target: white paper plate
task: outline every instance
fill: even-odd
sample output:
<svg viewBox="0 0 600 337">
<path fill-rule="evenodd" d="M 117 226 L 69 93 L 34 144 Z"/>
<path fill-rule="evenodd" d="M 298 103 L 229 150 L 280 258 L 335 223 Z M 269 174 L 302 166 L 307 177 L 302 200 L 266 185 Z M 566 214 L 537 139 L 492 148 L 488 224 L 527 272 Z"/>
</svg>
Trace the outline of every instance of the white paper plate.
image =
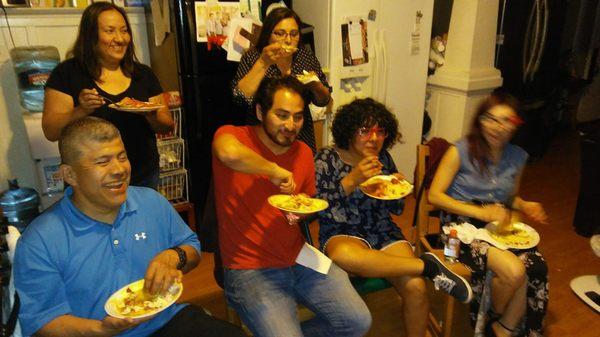
<svg viewBox="0 0 600 337">
<path fill-rule="evenodd" d="M 281 210 L 298 214 L 310 214 L 318 212 L 328 208 L 329 204 L 326 200 L 314 198 L 310 198 L 312 204 L 309 211 L 308 209 L 302 209 L 302 210 L 291 208 L 286 207 L 283 205 L 293 197 L 291 195 L 277 194 L 269 197 L 267 201 L 271 205 Z"/>
<path fill-rule="evenodd" d="M 493 240 L 501 241 L 500 242 L 509 248 L 518 249 L 527 249 L 532 248 L 538 245 L 540 240 L 540 237 L 537 231 L 533 228 L 521 222 L 514 223 L 513 225 L 514 227 L 523 231 L 528 234 L 528 243 L 518 244 L 514 243 L 509 240 L 501 240 L 497 238 L 497 235 L 491 235 L 496 233 L 497 222 L 492 222 L 487 224 L 485 228 L 488 232 Z"/>
<path fill-rule="evenodd" d="M 113 103 L 114 104 L 109 104 L 108 107 L 119 111 L 130 112 L 134 112 L 141 113 L 154 111 L 159 109 L 164 108 L 164 105 L 157 105 L 149 107 L 134 108 L 120 107 L 116 105 Z"/>
<path fill-rule="evenodd" d="M 128 288 L 135 292 L 140 291 L 144 285 L 144 280 L 140 279 L 123 287 L 111 295 L 105 304 L 104 309 L 110 316 L 118 318 L 142 318 L 155 315 L 169 307 L 181 296 L 183 289 L 183 285 L 180 283 L 173 284 L 169 290 L 166 303 L 162 306 L 139 314 L 121 314 L 117 308 L 117 305 L 122 302 Z"/>
<path fill-rule="evenodd" d="M 370 178 L 364 182 L 359 186 L 362 192 L 367 195 L 373 198 L 383 200 L 395 200 L 403 198 L 412 193 L 414 186 L 407 181 L 396 177 L 393 175 L 378 175 Z M 377 196 L 366 191 L 364 187 L 373 183 L 378 180 L 390 181 L 393 179 L 397 179 L 399 180 L 399 189 L 392 189 L 390 194 L 383 196 Z"/>
</svg>

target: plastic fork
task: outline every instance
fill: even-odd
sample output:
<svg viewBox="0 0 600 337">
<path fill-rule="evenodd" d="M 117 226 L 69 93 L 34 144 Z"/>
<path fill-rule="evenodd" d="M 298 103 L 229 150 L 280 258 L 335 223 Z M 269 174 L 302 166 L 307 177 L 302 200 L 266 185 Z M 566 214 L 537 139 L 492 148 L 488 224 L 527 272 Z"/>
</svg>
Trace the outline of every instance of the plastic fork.
<svg viewBox="0 0 600 337">
<path fill-rule="evenodd" d="M 100 95 L 97 96 L 101 97 L 104 100 L 109 102 L 110 103 L 115 104 L 118 103 L 104 96 Z"/>
</svg>

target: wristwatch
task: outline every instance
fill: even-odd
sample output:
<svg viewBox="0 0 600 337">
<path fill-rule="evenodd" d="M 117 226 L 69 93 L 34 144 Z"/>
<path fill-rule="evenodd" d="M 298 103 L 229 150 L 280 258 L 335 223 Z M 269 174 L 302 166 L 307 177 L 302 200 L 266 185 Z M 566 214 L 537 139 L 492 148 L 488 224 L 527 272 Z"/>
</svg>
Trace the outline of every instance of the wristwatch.
<svg viewBox="0 0 600 337">
<path fill-rule="evenodd" d="M 177 254 L 179 259 L 179 263 L 178 263 L 176 268 L 179 270 L 183 269 L 187 262 L 187 255 L 185 251 L 181 248 L 179 246 L 175 246 L 170 248 L 168 248 L 174 250 Z"/>
</svg>

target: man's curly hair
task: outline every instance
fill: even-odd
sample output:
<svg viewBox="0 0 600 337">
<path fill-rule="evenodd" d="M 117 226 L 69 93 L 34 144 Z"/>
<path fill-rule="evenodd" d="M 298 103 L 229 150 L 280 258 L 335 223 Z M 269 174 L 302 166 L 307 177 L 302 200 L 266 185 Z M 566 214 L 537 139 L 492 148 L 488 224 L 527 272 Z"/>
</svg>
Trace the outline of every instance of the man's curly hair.
<svg viewBox="0 0 600 337">
<path fill-rule="evenodd" d="M 376 124 L 388 133 L 383 145 L 383 149 L 387 150 L 393 146 L 396 142 L 401 140 L 402 136 L 398 129 L 398 122 L 395 116 L 388 110 L 386 106 L 370 98 L 357 99 L 350 103 L 339 107 L 332 123 L 332 134 L 336 145 L 341 149 L 348 150 L 358 130 L 362 127 L 371 127 Z"/>
</svg>

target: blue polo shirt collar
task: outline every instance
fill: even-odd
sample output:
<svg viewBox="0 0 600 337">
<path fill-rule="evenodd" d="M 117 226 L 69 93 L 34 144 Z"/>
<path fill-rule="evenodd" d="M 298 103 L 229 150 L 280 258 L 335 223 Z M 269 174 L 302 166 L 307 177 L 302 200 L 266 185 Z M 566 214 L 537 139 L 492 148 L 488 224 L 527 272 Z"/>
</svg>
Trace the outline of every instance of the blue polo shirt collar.
<svg viewBox="0 0 600 337">
<path fill-rule="evenodd" d="M 99 224 L 110 226 L 118 227 L 124 217 L 132 213 L 137 212 L 138 207 L 138 203 L 134 200 L 128 197 L 125 202 L 120 208 L 114 224 L 107 224 L 91 218 L 85 214 L 72 203 L 71 198 L 73 191 L 72 187 L 70 186 L 65 189 L 64 196 L 60 202 L 64 211 L 77 221 L 71 222 L 73 229 L 84 231 Z"/>
</svg>

